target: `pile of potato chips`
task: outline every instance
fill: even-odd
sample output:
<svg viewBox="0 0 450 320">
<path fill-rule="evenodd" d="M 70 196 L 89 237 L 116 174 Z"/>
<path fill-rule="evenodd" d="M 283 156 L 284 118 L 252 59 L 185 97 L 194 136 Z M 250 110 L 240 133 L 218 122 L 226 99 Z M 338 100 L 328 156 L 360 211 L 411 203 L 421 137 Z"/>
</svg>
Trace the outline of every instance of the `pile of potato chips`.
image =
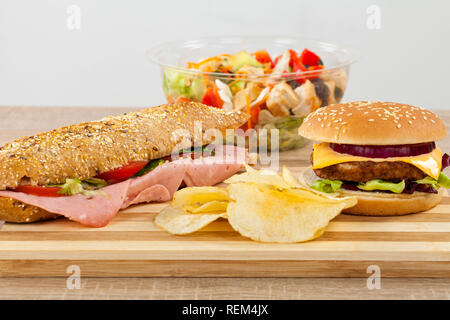
<svg viewBox="0 0 450 320">
<path fill-rule="evenodd" d="M 242 235 L 257 241 L 285 243 L 308 241 L 319 237 L 323 234 L 328 223 L 342 211 L 355 205 L 357 201 L 354 197 L 337 198 L 303 187 L 287 168 L 283 168 L 282 175 L 270 170 L 256 170 L 246 165 L 247 172 L 232 177 L 224 182 L 229 184 L 226 188 L 216 187 L 190 187 L 179 190 L 175 193 L 172 203 L 156 216 L 155 223 L 162 228 L 173 234 L 188 234 L 199 230 L 219 218 L 227 219 L 232 227 Z"/>
</svg>

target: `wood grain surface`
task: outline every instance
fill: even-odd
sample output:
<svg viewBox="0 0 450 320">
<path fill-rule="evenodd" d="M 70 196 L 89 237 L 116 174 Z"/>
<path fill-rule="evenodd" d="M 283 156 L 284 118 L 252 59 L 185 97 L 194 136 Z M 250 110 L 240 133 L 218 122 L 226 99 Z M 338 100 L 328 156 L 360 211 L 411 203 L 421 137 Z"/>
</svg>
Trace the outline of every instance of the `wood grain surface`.
<svg viewBox="0 0 450 320">
<path fill-rule="evenodd" d="M 36 297 L 97 298 L 225 298 L 229 297 L 254 298 L 335 298 L 344 296 L 350 298 L 377 298 L 388 297 L 419 298 L 430 297 L 448 299 L 450 282 L 446 279 L 382 279 L 391 289 L 369 291 L 365 284 L 368 266 L 374 264 L 380 266 L 383 277 L 431 277 L 448 278 L 450 274 L 450 201 L 447 196 L 440 205 L 426 213 L 397 217 L 376 218 L 341 215 L 331 223 L 324 236 L 313 242 L 292 245 L 260 244 L 245 239 L 231 229 L 225 221 L 218 221 L 200 232 L 189 236 L 172 236 L 154 226 L 152 221 L 155 214 L 165 204 L 139 205 L 121 212 L 107 228 L 97 229 L 85 228 L 64 219 L 29 225 L 5 224 L 0 232 L 0 275 L 4 277 L 61 277 L 65 278 L 0 278 L 0 298 Z M 14 108 L 0 107 L 0 144 L 12 139 L 50 129 L 57 126 L 98 118 L 111 113 L 115 114 L 133 110 L 128 108 L 86 108 L 28 107 Z M 282 153 L 282 162 L 297 171 L 308 164 L 310 147 L 299 150 Z M 80 266 L 84 284 L 78 292 L 65 288 L 66 268 L 74 264 Z M 276 279 L 272 277 L 363 277 L 363 279 Z M 208 278 L 202 279 L 174 278 L 170 279 L 142 278 L 142 276 L 171 277 L 270 277 L 266 278 Z M 446 139 L 439 144 L 444 149 L 450 150 L 450 140 Z M 448 124 L 450 112 L 440 114 Z M 330 288 L 337 290 L 335 294 L 324 294 Z M 5 289 L 15 288 L 15 293 L 6 293 Z M 407 292 L 409 285 L 416 293 Z M 219 289 L 213 290 L 216 283 Z"/>
<path fill-rule="evenodd" d="M 148 276 L 209 277 L 213 276 L 234 277 L 284 277 L 288 276 L 317 277 L 364 277 L 367 273 L 367 267 L 373 264 L 380 266 L 385 277 L 450 277 L 450 198 L 445 196 L 441 204 L 427 212 L 398 217 L 368 217 L 340 215 L 331 222 L 324 235 L 317 240 L 299 244 L 258 243 L 245 238 L 234 231 L 225 219 L 214 222 L 198 232 L 184 236 L 171 235 L 154 225 L 154 217 L 168 204 L 160 203 L 138 205 L 122 211 L 104 228 L 89 228 L 65 219 L 28 224 L 5 224 L 0 233 L 0 276 L 66 276 L 66 266 L 73 264 L 79 265 L 85 275 L 99 277 L 141 277 Z M 293 172 L 298 173 L 302 168 L 290 166 Z"/>
<path fill-rule="evenodd" d="M 90 299 L 200 299 L 204 300 L 215 299 L 223 300 L 236 299 L 341 299 L 347 300 L 370 299 L 450 299 L 450 279 L 398 278 L 382 278 L 380 289 L 368 290 L 366 278 L 93 278 L 81 277 L 80 289 L 67 289 L 65 278 L 0 278 L 0 299 Z"/>
</svg>

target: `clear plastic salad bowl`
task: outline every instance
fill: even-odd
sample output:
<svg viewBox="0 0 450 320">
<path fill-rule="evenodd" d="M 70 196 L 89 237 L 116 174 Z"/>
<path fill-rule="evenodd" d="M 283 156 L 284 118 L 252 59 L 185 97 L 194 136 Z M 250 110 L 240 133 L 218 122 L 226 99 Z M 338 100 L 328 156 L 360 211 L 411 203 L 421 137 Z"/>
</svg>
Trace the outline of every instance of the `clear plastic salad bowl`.
<svg viewBox="0 0 450 320">
<path fill-rule="evenodd" d="M 303 38 L 267 37 L 215 37 L 195 40 L 166 42 L 151 49 L 149 53 L 151 60 L 160 65 L 163 82 L 162 86 L 168 101 L 192 100 L 228 110 L 236 110 L 248 112 L 251 117 L 243 129 L 267 129 L 268 134 L 259 136 L 259 144 L 270 144 L 270 129 L 278 129 L 280 151 L 299 148 L 305 144 L 304 139 L 298 135 L 298 128 L 307 114 L 326 105 L 340 102 L 346 89 L 350 66 L 358 58 L 355 51 L 332 44 Z"/>
</svg>

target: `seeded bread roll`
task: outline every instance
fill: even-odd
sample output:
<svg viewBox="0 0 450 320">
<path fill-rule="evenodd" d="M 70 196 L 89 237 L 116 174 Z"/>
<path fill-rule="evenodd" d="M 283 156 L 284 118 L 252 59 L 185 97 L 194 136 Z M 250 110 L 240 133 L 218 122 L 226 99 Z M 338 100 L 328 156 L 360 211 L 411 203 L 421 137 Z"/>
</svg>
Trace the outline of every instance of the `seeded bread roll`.
<svg viewBox="0 0 450 320">
<path fill-rule="evenodd" d="M 356 101 L 346 103 L 330 105 L 319 109 L 307 116 L 299 129 L 300 135 L 312 140 L 342 144 L 371 145 L 389 145 L 412 144 L 436 141 L 443 139 L 446 135 L 446 127 L 442 120 L 432 112 L 416 106 L 392 102 L 377 102 Z"/>
<path fill-rule="evenodd" d="M 0 197 L 0 220 L 9 222 L 22 223 L 34 222 L 39 221 L 53 219 L 60 217 L 60 215 L 52 213 L 37 207 L 23 203 L 19 201 L 9 198 L 4 197 Z"/>
<path fill-rule="evenodd" d="M 209 129 L 218 129 L 223 135 L 227 129 L 237 129 L 249 119 L 246 113 L 229 112 L 192 102 L 163 105 L 117 116 L 111 116 L 95 121 L 73 125 L 13 141 L 0 148 L 0 190 L 14 189 L 21 183 L 36 185 L 63 183 L 68 178 L 86 179 L 122 166 L 134 161 L 158 159 L 171 154 L 175 147 L 188 148 L 193 145 L 193 137 L 201 132 L 195 132 L 195 122 L 199 120 L 203 132 Z M 0 197 L 0 220 L 11 222 L 30 222 L 50 219 L 60 216 L 6 197 Z M 202 140 L 203 145 L 213 142 L 213 136 Z M 189 132 L 191 139 L 183 139 L 183 132 Z"/>
</svg>

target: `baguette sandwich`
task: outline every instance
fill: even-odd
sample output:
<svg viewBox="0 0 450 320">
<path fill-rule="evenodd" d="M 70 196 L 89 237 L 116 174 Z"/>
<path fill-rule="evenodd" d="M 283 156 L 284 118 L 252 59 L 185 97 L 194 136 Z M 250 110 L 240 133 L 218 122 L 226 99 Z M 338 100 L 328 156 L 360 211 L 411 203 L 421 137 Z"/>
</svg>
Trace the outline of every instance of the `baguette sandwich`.
<svg viewBox="0 0 450 320">
<path fill-rule="evenodd" d="M 197 103 L 186 102 L 177 104 L 169 104 L 116 116 L 111 116 L 98 120 L 64 127 L 11 142 L 0 148 L 0 220 L 22 223 L 46 220 L 63 216 L 88 226 L 99 227 L 108 224 L 118 211 L 133 204 L 156 201 L 169 201 L 180 186 L 215 185 L 240 170 L 242 165 L 242 153 L 247 160 L 246 149 L 221 145 L 209 146 L 207 156 L 199 158 L 187 155 L 212 142 L 214 137 L 202 136 L 202 146 L 195 145 L 195 122 L 200 120 L 202 132 L 214 128 L 224 135 L 227 129 L 237 129 L 249 119 L 247 114 L 227 112 Z M 227 157 L 227 161 L 218 158 L 216 154 L 231 154 L 241 156 Z M 190 139 L 175 135 L 180 129 L 189 134 Z M 173 159 L 174 151 L 184 150 L 184 156 Z"/>
</svg>

